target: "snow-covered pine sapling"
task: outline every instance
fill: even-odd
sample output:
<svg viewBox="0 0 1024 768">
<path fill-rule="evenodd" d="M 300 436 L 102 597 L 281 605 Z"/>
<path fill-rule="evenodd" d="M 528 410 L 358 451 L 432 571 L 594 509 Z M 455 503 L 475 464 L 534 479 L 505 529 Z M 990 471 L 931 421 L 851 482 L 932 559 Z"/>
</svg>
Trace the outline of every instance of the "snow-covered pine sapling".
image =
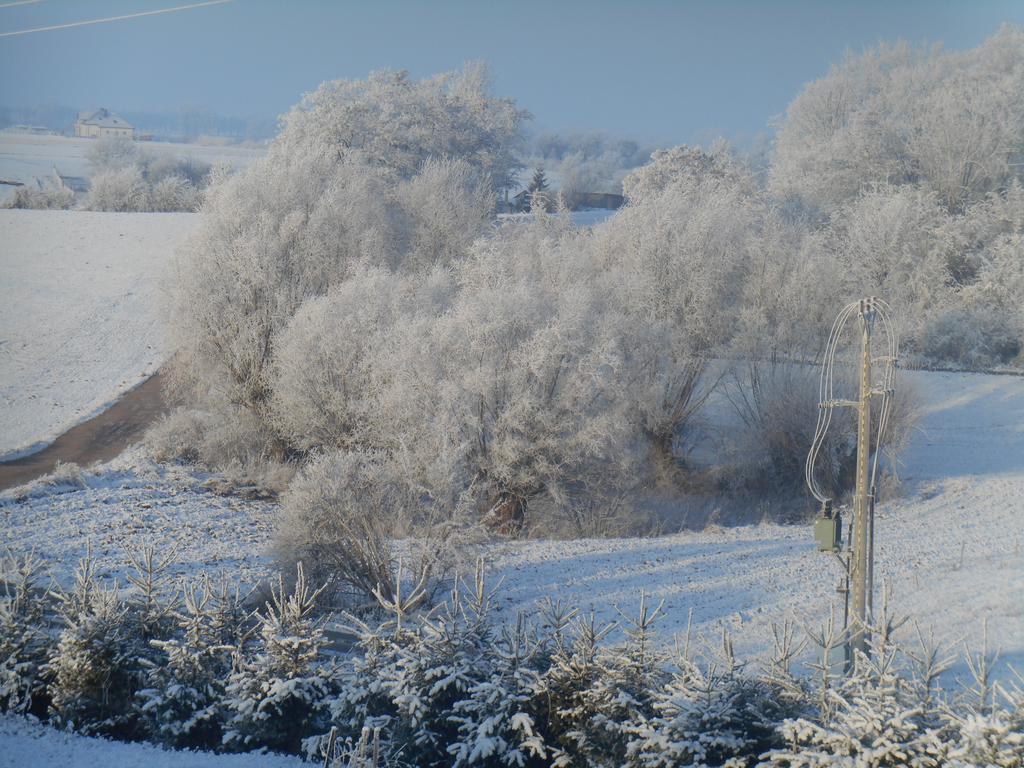
<svg viewBox="0 0 1024 768">
<path fill-rule="evenodd" d="M 796 624 L 787 618 L 782 625 L 772 623 L 773 650 L 760 677 L 761 681 L 771 693 L 768 703 L 771 711 L 764 714 L 776 723 L 786 718 L 800 717 L 809 713 L 808 686 L 806 681 L 793 675 L 793 665 L 807 647 L 806 639 L 796 640 Z"/>
<path fill-rule="evenodd" d="M 673 676 L 664 687 L 654 693 L 653 716 L 640 721 L 634 731 L 634 737 L 628 747 L 628 765 L 640 768 L 668 768 L 681 765 L 708 766 L 753 764 L 753 759 L 772 745 L 773 723 L 767 721 L 762 710 L 768 697 L 768 690 L 761 682 L 743 675 L 743 665 L 736 660 L 731 638 L 723 631 L 721 648 L 701 662 L 686 650 L 677 657 Z"/>
<path fill-rule="evenodd" d="M 178 605 L 179 597 L 171 585 L 167 572 L 176 555 L 177 547 L 172 548 L 163 558 L 158 559 L 153 545 L 145 545 L 140 553 L 125 552 L 132 569 L 126 571 L 125 578 L 137 591 L 129 597 L 129 604 L 138 615 L 138 619 L 143 635 L 142 640 L 147 643 L 153 639 L 160 639 L 166 637 L 173 623 L 174 612 Z"/>
<path fill-rule="evenodd" d="M 593 659 L 593 669 L 581 658 L 579 671 L 588 673 L 589 684 L 574 695 L 573 728 L 561 736 L 566 754 L 560 765 L 622 766 L 626 764 L 628 743 L 639 724 L 655 715 L 653 707 L 655 694 L 669 678 L 665 670 L 668 656 L 656 645 L 654 626 L 662 614 L 663 602 L 651 610 L 646 594 L 641 592 L 638 614 L 634 616 L 619 612 L 622 618 L 626 639 L 624 643 L 609 647 L 597 646 Z M 592 639 L 596 641 L 604 634 L 593 636 L 584 624 L 583 651 Z M 562 674 L 564 670 L 557 667 L 556 674 Z"/>
<path fill-rule="evenodd" d="M 470 688 L 466 697 L 454 704 L 449 720 L 458 727 L 457 739 L 447 747 L 455 768 L 466 766 L 546 766 L 548 752 L 543 735 L 538 728 L 543 698 L 538 696 L 541 676 L 546 672 L 541 659 L 541 641 L 521 613 L 517 613 L 515 624 L 503 628 L 493 645 L 485 649 L 487 676 Z"/>
<path fill-rule="evenodd" d="M 3 559 L 0 574 L 3 590 L 0 596 L 0 712 L 30 713 L 42 717 L 46 712 L 45 684 L 41 676 L 51 650 L 52 641 L 48 632 L 45 601 L 40 591 L 39 582 L 43 569 L 42 561 L 32 552 L 21 556 L 8 555 Z"/>
<path fill-rule="evenodd" d="M 603 670 L 599 660 L 600 643 L 618 625 L 611 623 L 598 627 L 595 614 L 592 610 L 586 617 L 572 614 L 570 632 L 566 642 L 557 642 L 553 645 L 551 662 L 539 695 L 544 697 L 548 710 L 547 729 L 555 743 L 550 745 L 552 765 L 564 768 L 589 765 L 579 752 L 590 748 L 589 729 L 593 711 L 591 692 Z"/>
<path fill-rule="evenodd" d="M 852 673 L 828 693 L 829 708 L 817 722 L 801 719 L 785 721 L 779 728 L 789 746 L 789 750 L 772 752 L 767 757 L 770 765 L 787 767 L 830 765 L 843 761 L 866 768 L 895 768 L 905 766 L 920 768 L 937 768 L 945 764 L 945 745 L 940 734 L 928 726 L 930 719 L 912 683 L 898 663 L 899 649 L 892 634 L 903 623 L 892 619 L 884 605 L 876 623 L 868 629 L 870 640 L 870 654 L 856 653 Z"/>
<path fill-rule="evenodd" d="M 64 625 L 48 665 L 53 715 L 58 723 L 86 733 L 131 738 L 138 736 L 139 714 L 135 706 L 135 694 L 144 681 L 144 670 L 139 662 L 152 650 L 143 645 L 141 628 L 137 615 L 121 597 L 117 584 L 99 585 L 95 575 L 95 563 L 90 553 L 80 563 L 76 570 L 74 587 L 69 591 L 59 589 L 51 593 L 56 598 L 58 613 Z"/>
<path fill-rule="evenodd" d="M 293 591 L 287 592 L 281 576 L 259 619 L 260 624 L 257 651 L 252 658 L 243 660 L 239 669 L 229 677 L 224 700 L 227 720 L 224 727 L 223 744 L 229 748 L 245 751 L 261 747 L 293 753 L 301 753 L 304 740 L 326 731 L 326 701 L 334 687 L 334 667 L 324 661 L 322 651 L 326 641 L 321 623 L 313 617 L 317 599 L 324 588 L 313 589 L 309 586 L 300 562 Z"/>
<path fill-rule="evenodd" d="M 152 738 L 171 747 L 215 748 L 221 745 L 222 733 L 220 716 L 226 681 L 231 673 L 245 635 L 225 583 L 218 592 L 207 575 L 200 576 L 182 589 L 184 610 L 175 612 L 174 617 L 177 631 L 172 639 L 149 641 L 162 656 L 149 666 L 148 687 L 138 693 Z"/>
<path fill-rule="evenodd" d="M 958 729 L 956 743 L 952 745 L 948 755 L 949 764 L 958 768 L 979 765 L 1013 768 L 1024 766 L 1024 692 L 1017 686 L 1006 688 L 993 681 L 993 671 L 999 653 L 988 648 L 987 620 L 983 627 L 982 647 L 977 652 L 965 646 L 964 657 L 971 677 L 954 707 L 945 707 L 946 719 Z"/>
<path fill-rule="evenodd" d="M 396 717 L 391 735 L 396 748 L 417 754 L 424 765 L 444 765 L 449 759 L 446 748 L 457 740 L 457 727 L 450 719 L 453 706 L 466 697 L 473 686 L 487 677 L 491 663 L 486 654 L 495 641 L 495 631 L 489 618 L 496 590 L 489 588 L 485 581 L 483 560 L 478 560 L 473 581 L 457 583 L 448 600 L 433 613 L 419 616 L 414 642 L 401 641 L 396 652 L 396 669 L 389 693 L 396 708 Z"/>
</svg>

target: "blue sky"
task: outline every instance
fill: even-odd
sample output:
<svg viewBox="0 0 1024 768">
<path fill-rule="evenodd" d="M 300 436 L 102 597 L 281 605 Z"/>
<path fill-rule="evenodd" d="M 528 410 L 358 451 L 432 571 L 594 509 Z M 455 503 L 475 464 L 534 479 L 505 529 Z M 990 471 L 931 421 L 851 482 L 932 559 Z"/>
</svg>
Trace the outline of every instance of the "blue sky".
<svg viewBox="0 0 1024 768">
<path fill-rule="evenodd" d="M 717 2 L 601 2 L 511 0 L 467 2 L 413 1 L 343 2 L 236 0 L 230 3 L 155 16 L 11 37 L 0 37 L 0 104 L 23 106 L 50 104 L 130 110 L 158 110 L 201 107 L 230 116 L 276 117 L 326 78 L 361 78 L 374 68 L 402 68 L 420 76 L 460 66 L 467 59 L 486 59 L 490 64 L 497 94 L 511 96 L 535 115 L 536 128 L 552 130 L 599 130 L 663 144 L 704 141 L 720 134 L 743 143 L 766 129 L 806 81 L 819 77 L 848 50 L 858 51 L 881 40 L 940 41 L 953 50 L 977 45 L 1003 22 L 1024 24 L 1022 0 L 899 1 L 721 0 Z M 196 0 L 45 0 L 4 7 L 11 0 L 0 0 L 0 32 L 172 7 Z"/>
</svg>

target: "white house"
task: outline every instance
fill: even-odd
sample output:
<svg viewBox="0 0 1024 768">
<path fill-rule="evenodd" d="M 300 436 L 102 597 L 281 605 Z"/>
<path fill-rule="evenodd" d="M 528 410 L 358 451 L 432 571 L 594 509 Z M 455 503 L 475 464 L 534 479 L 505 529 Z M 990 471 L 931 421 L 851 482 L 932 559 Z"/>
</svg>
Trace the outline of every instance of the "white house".
<svg viewBox="0 0 1024 768">
<path fill-rule="evenodd" d="M 79 113 L 75 124 L 75 136 L 92 138 L 107 137 L 117 137 L 134 138 L 134 130 L 132 126 L 119 116 L 104 108 Z"/>
</svg>

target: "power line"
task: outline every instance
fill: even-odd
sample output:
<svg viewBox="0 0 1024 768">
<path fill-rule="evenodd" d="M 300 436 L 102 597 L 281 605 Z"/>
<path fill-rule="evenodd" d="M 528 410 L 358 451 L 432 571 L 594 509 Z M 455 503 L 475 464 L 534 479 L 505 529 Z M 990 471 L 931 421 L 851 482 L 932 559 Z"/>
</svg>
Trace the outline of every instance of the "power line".
<svg viewBox="0 0 1024 768">
<path fill-rule="evenodd" d="M 9 32 L 0 33 L 0 37 L 6 37 L 71 28 L 123 20 L 169 13 L 231 2 L 233 0 L 208 0 L 201 2 L 169 8 L 104 18 L 81 21 Z M 21 2 L 33 2 L 37 0 L 21 0 Z"/>
<path fill-rule="evenodd" d="M 42 2 L 42 0 L 15 0 L 11 2 L 0 3 L 0 9 L 5 8 L 35 3 Z"/>
</svg>

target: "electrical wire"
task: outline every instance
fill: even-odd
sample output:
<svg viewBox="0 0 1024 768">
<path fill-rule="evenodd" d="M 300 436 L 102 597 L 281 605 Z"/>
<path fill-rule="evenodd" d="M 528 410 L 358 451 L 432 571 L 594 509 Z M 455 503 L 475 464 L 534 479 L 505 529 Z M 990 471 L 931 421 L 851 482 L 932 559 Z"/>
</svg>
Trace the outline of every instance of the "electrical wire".
<svg viewBox="0 0 1024 768">
<path fill-rule="evenodd" d="M 877 396 L 881 399 L 876 436 L 876 448 L 869 480 L 870 494 L 874 496 L 877 484 L 880 450 L 890 419 L 895 380 L 895 372 L 898 360 L 898 340 L 891 308 L 883 299 L 870 298 L 846 305 L 838 314 L 831 329 L 824 353 L 819 383 L 819 411 L 814 435 L 805 466 L 805 478 L 807 486 L 813 496 L 824 505 L 832 501 L 818 482 L 814 472 L 832 421 L 834 408 L 848 404 L 836 401 L 834 387 L 835 360 L 839 342 L 850 319 L 855 313 L 865 312 L 864 322 L 870 322 L 870 313 L 878 318 L 885 340 L 885 355 L 878 360 L 883 363 L 882 374 L 877 388 L 869 386 L 872 396 Z"/>
</svg>

